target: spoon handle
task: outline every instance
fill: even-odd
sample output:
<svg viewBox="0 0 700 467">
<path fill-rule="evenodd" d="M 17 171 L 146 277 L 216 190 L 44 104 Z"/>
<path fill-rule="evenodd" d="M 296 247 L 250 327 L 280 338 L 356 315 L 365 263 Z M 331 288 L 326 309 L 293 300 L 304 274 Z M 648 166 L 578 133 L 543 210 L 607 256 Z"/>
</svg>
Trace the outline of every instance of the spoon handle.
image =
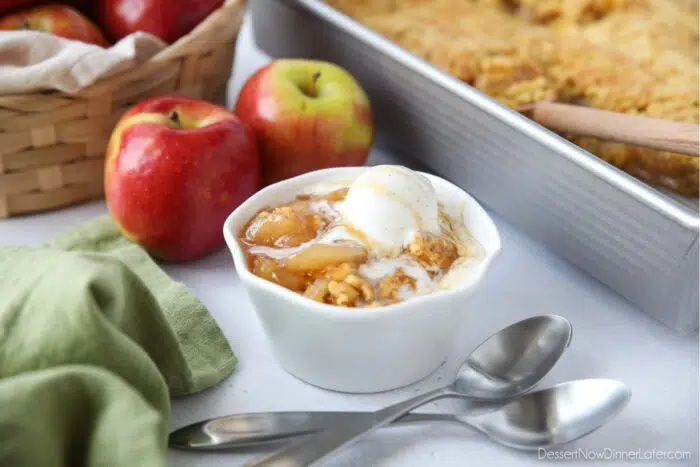
<svg viewBox="0 0 700 467">
<path fill-rule="evenodd" d="M 369 416 L 372 412 L 346 412 L 302 411 L 300 412 L 274 412 L 238 414 L 215 418 L 191 424 L 174 431 L 169 435 L 169 446 L 178 449 L 204 451 L 228 450 L 240 448 L 261 447 L 268 445 L 275 445 L 281 442 L 320 431 L 339 424 L 345 424 L 356 418 Z M 394 422 L 394 424 L 403 424 L 442 421 L 460 421 L 452 414 L 409 413 Z"/>
<path fill-rule="evenodd" d="M 604 140 L 635 145 L 698 157 L 699 147 L 699 128 L 697 124 L 678 122 L 643 116 L 624 114 L 605 110 L 551 102 L 544 102 L 521 108 L 522 112 L 545 127 L 556 132 L 595 137 Z"/>
<path fill-rule="evenodd" d="M 351 443 L 363 435 L 392 422 L 419 406 L 443 397 L 456 396 L 456 394 L 446 388 L 441 388 L 390 406 L 366 416 L 358 417 L 345 423 L 336 425 L 318 433 L 313 434 L 299 442 L 292 443 L 245 465 L 248 467 L 304 467 L 322 459 L 337 450 Z"/>
</svg>

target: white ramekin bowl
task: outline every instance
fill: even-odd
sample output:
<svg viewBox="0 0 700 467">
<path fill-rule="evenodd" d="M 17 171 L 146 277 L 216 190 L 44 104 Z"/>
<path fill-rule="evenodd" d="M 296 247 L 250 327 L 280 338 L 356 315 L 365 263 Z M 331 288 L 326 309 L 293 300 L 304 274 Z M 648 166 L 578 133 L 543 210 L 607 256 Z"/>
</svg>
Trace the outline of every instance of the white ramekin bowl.
<svg viewBox="0 0 700 467">
<path fill-rule="evenodd" d="M 264 188 L 242 204 L 229 216 L 224 225 L 224 236 L 232 255 L 237 272 L 270 341 L 276 357 L 283 368 L 293 375 L 313 385 L 337 391 L 363 393 L 383 391 L 402 387 L 423 379 L 439 367 L 449 355 L 455 332 L 463 321 L 473 314 L 468 300 L 501 250 L 500 236 L 492 220 L 480 205 L 463 190 L 441 178 L 425 173 L 436 189 L 439 199 L 462 210 L 463 219 L 470 232 L 485 250 L 484 258 L 454 288 L 419 297 L 391 306 L 367 309 L 344 308 L 315 302 L 300 295 L 256 276 L 249 269 L 237 237 L 243 226 L 260 210 L 290 201 L 316 183 L 351 181 L 370 167 L 350 167 L 319 170 L 289 179 Z"/>
</svg>

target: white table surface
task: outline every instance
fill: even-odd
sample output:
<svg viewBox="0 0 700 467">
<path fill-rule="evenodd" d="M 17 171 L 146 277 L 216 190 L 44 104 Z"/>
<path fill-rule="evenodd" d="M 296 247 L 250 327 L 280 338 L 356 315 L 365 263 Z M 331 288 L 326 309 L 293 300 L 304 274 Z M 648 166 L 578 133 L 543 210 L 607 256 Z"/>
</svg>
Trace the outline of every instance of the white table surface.
<svg viewBox="0 0 700 467">
<path fill-rule="evenodd" d="M 600 464 L 583 455 L 651 456 L 653 451 L 689 452 L 685 460 L 614 462 L 629 465 L 698 465 L 698 337 L 680 337 L 652 320 L 595 281 L 553 255 L 493 215 L 503 237 L 504 250 L 474 300 L 473 317 L 465 326 L 447 364 L 423 381 L 400 390 L 370 395 L 348 395 L 315 388 L 285 373 L 275 361 L 260 324 L 236 276 L 229 254 L 224 250 L 196 263 L 165 268 L 172 277 L 188 285 L 216 318 L 241 362 L 232 375 L 214 388 L 199 394 L 173 400 L 171 426 L 175 428 L 208 417 L 243 412 L 306 410 L 373 410 L 446 383 L 469 351 L 488 335 L 522 318 L 545 313 L 557 313 L 571 320 L 575 331 L 572 344 L 556 368 L 543 381 L 542 386 L 580 378 L 603 377 L 620 379 L 632 389 L 632 398 L 627 408 L 604 428 L 563 449 L 579 459 L 558 461 L 567 466 Z M 503 448 L 463 426 L 447 423 L 383 430 L 364 438 L 321 464 L 332 466 L 395 466 L 410 467 L 455 466 L 526 466 L 558 463 L 544 458 L 542 453 L 523 453 Z M 106 212 L 103 202 L 95 202 L 54 212 L 0 221 L 0 244 L 36 244 L 73 225 Z M 248 22 L 241 33 L 231 90 L 234 97 L 247 76 L 268 60 L 253 46 Z M 219 467 L 242 465 L 255 454 L 206 454 L 169 451 L 169 466 Z M 401 159 L 374 151 L 369 162 L 402 163 Z M 455 401 L 443 401 L 427 406 L 424 410 L 446 410 L 460 407 Z"/>
</svg>

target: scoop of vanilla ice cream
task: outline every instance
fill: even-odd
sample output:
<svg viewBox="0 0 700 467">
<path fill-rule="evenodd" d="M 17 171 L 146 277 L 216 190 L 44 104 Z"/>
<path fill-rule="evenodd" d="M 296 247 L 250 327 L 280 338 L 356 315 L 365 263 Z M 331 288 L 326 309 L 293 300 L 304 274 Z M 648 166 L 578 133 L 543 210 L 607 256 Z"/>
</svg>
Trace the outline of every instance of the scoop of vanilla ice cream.
<svg viewBox="0 0 700 467">
<path fill-rule="evenodd" d="M 343 220 L 352 228 L 363 234 L 376 247 L 387 252 L 397 252 L 412 240 L 415 233 L 420 231 L 438 234 L 440 230 L 437 195 L 430 181 L 425 176 L 402 166 L 380 165 L 368 169 L 351 184 L 345 199 L 340 208 Z"/>
</svg>

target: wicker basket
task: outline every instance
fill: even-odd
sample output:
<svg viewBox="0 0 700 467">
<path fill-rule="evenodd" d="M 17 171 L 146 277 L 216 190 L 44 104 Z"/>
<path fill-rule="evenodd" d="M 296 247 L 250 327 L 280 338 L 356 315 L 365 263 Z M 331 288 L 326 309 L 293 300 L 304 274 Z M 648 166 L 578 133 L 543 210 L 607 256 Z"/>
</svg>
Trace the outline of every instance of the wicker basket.
<svg viewBox="0 0 700 467">
<path fill-rule="evenodd" d="M 76 94 L 64 94 L 59 92 L 4 96 L 0 95 L 0 218 L 56 209 L 103 197 L 103 171 L 105 151 L 110 134 L 121 115 L 137 102 L 145 98 L 160 95 L 183 95 L 225 105 L 227 86 L 232 70 L 235 47 L 245 8 L 245 0 L 227 0 L 221 8 L 212 14 L 191 32 L 138 68 L 97 82 Z"/>
</svg>

